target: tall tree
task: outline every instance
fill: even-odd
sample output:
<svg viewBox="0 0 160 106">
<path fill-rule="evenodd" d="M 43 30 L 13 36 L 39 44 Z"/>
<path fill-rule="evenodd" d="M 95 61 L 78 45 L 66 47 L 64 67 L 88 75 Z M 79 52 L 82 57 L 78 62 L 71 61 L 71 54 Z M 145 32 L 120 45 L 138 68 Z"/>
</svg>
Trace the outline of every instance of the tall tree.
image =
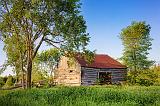
<svg viewBox="0 0 160 106">
<path fill-rule="evenodd" d="M 131 25 L 126 27 L 127 28 L 122 29 L 122 32 L 120 33 L 120 37 L 122 41 L 123 47 L 124 45 L 124 50 L 123 55 L 121 59 L 123 60 L 124 64 L 126 64 L 130 70 L 135 72 L 136 74 L 136 71 L 145 69 L 150 67 L 153 63 L 153 61 L 148 60 L 147 55 L 149 54 L 148 52 L 151 48 L 152 42 L 151 44 L 152 38 L 150 36 L 150 29 L 151 29 L 150 25 L 149 25 L 144 22 L 132 22 L 132 24 Z"/>
<path fill-rule="evenodd" d="M 31 86 L 31 80 L 32 66 L 33 60 L 35 57 L 39 49 L 43 42 L 46 42 L 54 47 L 59 48 L 60 48 L 62 52 L 69 53 L 74 53 L 71 51 L 86 51 L 86 45 L 88 44 L 89 40 L 88 33 L 86 33 L 86 27 L 85 22 L 82 15 L 80 15 L 80 5 L 79 0 L 0 0 L 0 9 L 1 13 L 0 18 L 0 32 L 3 40 L 8 37 L 12 38 L 14 34 L 15 35 L 20 38 L 23 36 L 25 37 L 25 45 L 27 61 L 27 87 L 30 88 Z"/>
</svg>

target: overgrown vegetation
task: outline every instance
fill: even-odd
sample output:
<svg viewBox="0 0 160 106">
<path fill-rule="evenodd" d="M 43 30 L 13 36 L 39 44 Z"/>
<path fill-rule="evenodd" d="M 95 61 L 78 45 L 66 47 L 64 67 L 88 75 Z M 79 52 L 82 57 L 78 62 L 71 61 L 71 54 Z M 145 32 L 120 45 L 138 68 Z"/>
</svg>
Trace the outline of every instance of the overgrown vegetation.
<svg viewBox="0 0 160 106">
<path fill-rule="evenodd" d="M 147 86 L 156 85 L 160 85 L 160 66 L 154 66 L 148 69 L 137 71 L 137 75 L 135 76 L 133 72 L 131 71 L 128 72 L 128 76 L 127 83 L 131 85 L 138 85 Z"/>
<path fill-rule="evenodd" d="M 96 86 L 98 87 L 61 87 L 49 89 L 38 89 L 26 90 L 8 91 L 8 94 L 5 90 L 4 92 L 0 94 L 0 106 L 98 106 L 146 106 L 144 105 L 151 106 L 159 106 L 160 104 L 160 87 L 157 86 L 153 87 L 135 87 L 137 86 L 131 87 L 110 86 L 109 87 L 105 86 L 104 87 L 100 86 L 101 87 Z"/>
</svg>

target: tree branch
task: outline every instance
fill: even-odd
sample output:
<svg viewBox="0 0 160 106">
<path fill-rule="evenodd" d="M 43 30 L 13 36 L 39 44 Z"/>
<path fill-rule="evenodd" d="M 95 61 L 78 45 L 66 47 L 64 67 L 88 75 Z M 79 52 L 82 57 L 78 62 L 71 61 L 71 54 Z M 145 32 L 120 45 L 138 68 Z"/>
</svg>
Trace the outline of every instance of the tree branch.
<svg viewBox="0 0 160 106">
<path fill-rule="evenodd" d="M 6 0 L 4 0 L 4 6 L 6 9 L 9 14 L 9 10 L 7 5 Z"/>
<path fill-rule="evenodd" d="M 37 54 L 38 50 L 39 49 L 41 45 L 44 40 L 45 35 L 44 34 L 40 41 L 35 50 L 33 54 L 32 59 L 35 58 L 36 54 Z"/>
<path fill-rule="evenodd" d="M 33 41 L 34 42 L 39 36 L 39 35 L 42 31 L 42 29 L 41 29 L 39 30 L 38 30 L 34 36 Z"/>
<path fill-rule="evenodd" d="M 44 41 L 47 41 L 53 43 L 61 43 L 65 41 L 53 41 L 47 38 L 45 38 Z"/>
<path fill-rule="evenodd" d="M 60 49 L 58 47 L 51 42 L 45 39 L 44 41 L 49 44 L 58 49 Z"/>
</svg>

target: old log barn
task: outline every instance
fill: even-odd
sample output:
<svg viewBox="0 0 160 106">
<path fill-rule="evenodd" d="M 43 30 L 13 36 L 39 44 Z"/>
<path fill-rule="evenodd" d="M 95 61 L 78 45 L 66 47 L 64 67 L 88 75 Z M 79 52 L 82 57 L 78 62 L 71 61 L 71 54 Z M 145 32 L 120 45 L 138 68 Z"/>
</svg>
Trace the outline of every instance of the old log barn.
<svg viewBox="0 0 160 106">
<path fill-rule="evenodd" d="M 84 85 L 93 85 L 99 82 L 99 83 L 104 84 L 118 83 L 119 82 L 124 81 L 127 72 L 126 71 L 126 66 L 123 65 L 119 62 L 107 55 L 101 54 L 96 54 L 94 59 L 93 63 L 89 64 L 82 58 L 79 56 L 73 59 L 72 60 L 66 57 L 61 57 L 58 67 L 58 68 L 55 72 L 55 80 L 58 84 L 65 85 L 77 86 Z M 73 62 L 70 62 L 71 61 Z"/>
</svg>

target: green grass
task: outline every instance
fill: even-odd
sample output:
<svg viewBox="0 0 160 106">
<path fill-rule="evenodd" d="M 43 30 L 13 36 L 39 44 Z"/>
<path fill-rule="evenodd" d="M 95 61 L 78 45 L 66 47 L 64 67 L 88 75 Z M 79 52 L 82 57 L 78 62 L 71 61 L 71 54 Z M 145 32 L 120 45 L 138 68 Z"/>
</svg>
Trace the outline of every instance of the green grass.
<svg viewBox="0 0 160 106">
<path fill-rule="evenodd" d="M 4 91 L 0 91 L 0 106 L 160 106 L 160 86 L 142 87 L 137 86 L 131 87 L 133 86 L 127 87 L 107 86 L 97 86 L 93 87 L 59 87 L 47 89 L 38 89 L 24 90 Z"/>
</svg>

